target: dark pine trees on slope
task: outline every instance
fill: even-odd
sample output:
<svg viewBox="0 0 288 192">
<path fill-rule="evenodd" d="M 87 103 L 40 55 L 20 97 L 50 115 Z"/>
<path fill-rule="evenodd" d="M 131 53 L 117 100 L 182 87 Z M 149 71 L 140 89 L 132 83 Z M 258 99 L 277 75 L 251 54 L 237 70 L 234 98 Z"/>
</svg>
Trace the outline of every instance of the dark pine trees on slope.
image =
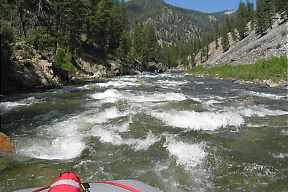
<svg viewBox="0 0 288 192">
<path fill-rule="evenodd" d="M 245 5 L 246 4 L 241 1 L 239 5 L 239 7 L 237 11 L 237 28 L 240 40 L 244 39 L 246 37 L 246 33 L 248 29 L 247 26 L 248 21 L 247 16 L 247 9 Z"/>
<path fill-rule="evenodd" d="M 281 17 L 284 21 L 284 22 L 288 20 L 288 1 L 286 0 L 276 0 L 276 11 L 280 13 Z"/>
<path fill-rule="evenodd" d="M 218 49 L 219 45 L 219 40 L 218 40 L 221 34 L 220 33 L 220 27 L 217 19 L 216 21 L 214 31 L 215 40 L 216 44 L 216 49 Z"/>
<path fill-rule="evenodd" d="M 80 56 L 82 48 L 88 45 L 96 47 L 107 55 L 126 57 L 130 47 L 130 42 L 128 22 L 126 18 L 125 2 L 122 0 L 47 0 L 21 0 L 11 1 L 3 0 L 0 11 L 1 21 L 7 21 L 10 25 L 16 29 L 17 38 L 26 42 L 30 46 L 53 59 L 59 50 L 59 55 L 66 57 L 69 64 L 69 58 L 74 58 Z"/>
<path fill-rule="evenodd" d="M 160 47 L 157 41 L 157 39 L 156 35 L 155 30 L 152 24 L 148 22 L 146 25 L 144 32 L 145 36 L 144 37 L 145 41 L 144 54 L 144 61 L 148 62 L 155 61 L 159 53 L 159 49 Z"/>
<path fill-rule="evenodd" d="M 229 43 L 228 31 L 229 32 L 228 28 L 226 24 L 225 23 L 222 29 L 222 39 L 221 44 L 222 42 L 223 52 L 229 51 L 228 50 L 230 46 Z"/>
<path fill-rule="evenodd" d="M 154 26 L 150 23 L 148 22 L 144 28 L 144 24 L 136 22 L 133 29 L 132 41 L 132 45 L 131 50 L 129 55 L 130 57 L 129 59 L 131 63 L 134 59 L 138 60 L 141 64 L 141 66 L 137 66 L 138 70 L 147 70 L 148 63 L 150 62 L 157 61 L 160 55 L 160 46 L 158 43 L 156 35 Z"/>
<path fill-rule="evenodd" d="M 272 28 L 272 4 L 270 0 L 257 0 L 256 18 L 256 33 L 261 36 L 264 36 L 269 28 Z"/>
</svg>

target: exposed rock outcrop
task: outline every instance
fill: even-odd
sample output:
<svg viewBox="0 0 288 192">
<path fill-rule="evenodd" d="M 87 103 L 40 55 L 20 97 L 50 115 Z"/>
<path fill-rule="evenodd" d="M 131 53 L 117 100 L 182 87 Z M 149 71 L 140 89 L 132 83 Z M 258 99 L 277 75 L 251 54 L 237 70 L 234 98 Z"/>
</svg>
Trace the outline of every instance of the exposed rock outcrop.
<svg viewBox="0 0 288 192">
<path fill-rule="evenodd" d="M 19 60 L 16 68 L 3 70 L 1 72 L 1 93 L 3 94 L 22 91 L 29 89 L 50 88 L 50 87 L 61 86 L 63 85 L 62 81 L 59 77 L 55 75 L 52 69 L 52 64 L 44 60 L 40 60 L 37 64 L 36 62 L 24 61 Z"/>
<path fill-rule="evenodd" d="M 52 63 L 53 58 L 51 55 L 49 61 L 49 56 L 44 56 L 38 51 L 29 46 L 24 42 L 16 42 L 13 46 L 14 54 L 12 59 L 13 61 L 10 66 L 1 69 L 1 94 L 5 94 L 25 91 L 37 89 L 41 89 L 60 87 L 66 84 L 80 80 L 87 79 L 98 79 L 107 77 L 111 77 L 124 74 L 120 71 L 123 70 L 121 64 L 113 60 L 106 60 L 104 56 L 99 56 L 99 51 L 93 47 L 84 47 L 86 52 L 81 58 L 73 59 L 72 64 L 76 67 L 75 71 L 70 72 L 60 69 L 53 68 Z"/>
</svg>

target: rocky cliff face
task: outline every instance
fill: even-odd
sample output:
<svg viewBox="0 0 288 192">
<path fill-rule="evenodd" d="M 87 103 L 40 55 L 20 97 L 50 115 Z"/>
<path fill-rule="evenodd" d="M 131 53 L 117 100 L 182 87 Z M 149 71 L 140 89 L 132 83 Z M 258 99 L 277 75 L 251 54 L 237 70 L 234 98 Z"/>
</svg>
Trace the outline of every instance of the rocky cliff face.
<svg viewBox="0 0 288 192">
<path fill-rule="evenodd" d="M 24 91 L 28 89 L 51 88 L 49 87 L 62 86 L 63 84 L 61 79 L 59 76 L 55 75 L 52 69 L 52 63 L 50 63 L 46 60 L 44 60 L 39 57 L 35 57 L 35 58 L 27 60 L 28 59 L 17 59 L 14 66 L 8 69 L 1 69 L 1 93 L 4 94 L 14 92 Z"/>
<path fill-rule="evenodd" d="M 96 79 L 115 76 L 122 74 L 122 66 L 115 61 L 111 60 L 104 60 L 103 58 L 95 56 L 95 53 L 90 53 L 88 52 L 86 56 L 82 58 L 79 58 L 73 63 L 77 69 L 73 72 L 69 73 L 68 71 L 55 71 L 52 67 L 52 63 L 46 57 L 41 55 L 39 51 L 31 49 L 25 45 L 25 42 L 16 42 L 13 46 L 14 54 L 12 59 L 14 63 L 9 67 L 1 70 L 1 94 L 13 93 L 25 91 L 29 91 L 33 89 L 44 89 L 51 88 L 60 87 L 68 83 L 73 82 L 84 79 Z M 92 58 L 87 59 L 88 56 Z"/>
</svg>

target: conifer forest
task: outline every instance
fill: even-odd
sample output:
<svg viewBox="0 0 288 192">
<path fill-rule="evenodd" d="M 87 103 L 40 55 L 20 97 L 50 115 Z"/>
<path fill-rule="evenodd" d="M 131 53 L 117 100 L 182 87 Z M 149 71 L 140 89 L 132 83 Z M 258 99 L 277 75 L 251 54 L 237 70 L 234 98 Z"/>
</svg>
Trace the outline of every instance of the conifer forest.
<svg viewBox="0 0 288 192">
<path fill-rule="evenodd" d="M 3 0 L 1 4 L 1 52 L 2 68 L 8 67 L 12 64 L 11 56 L 12 52 L 11 43 L 18 41 L 23 41 L 34 50 L 38 50 L 43 56 L 53 60 L 53 69 L 73 70 L 75 66 L 73 60 L 81 56 L 90 49 L 94 50 L 102 57 L 110 59 L 117 59 L 122 63 L 133 63 L 136 59 L 138 66 L 132 65 L 140 71 L 145 71 L 149 62 L 163 62 L 167 68 L 174 68 L 180 65 L 193 67 L 195 63 L 195 55 L 201 51 L 201 61 L 205 62 L 208 58 L 209 44 L 215 40 L 217 48 L 222 46 L 225 53 L 229 48 L 228 33 L 235 39 L 243 40 L 251 29 L 255 29 L 259 36 L 265 35 L 267 30 L 272 27 L 273 17 L 277 12 L 287 21 L 287 0 L 258 0 L 256 6 L 248 0 L 244 4 L 241 0 L 237 13 L 229 15 L 223 12 L 208 14 L 197 11 L 184 9 L 171 6 L 162 1 L 156 0 L 132 0 L 127 2 L 116 0 L 66 0 L 62 1 L 56 0 L 17 0 L 13 1 Z M 212 16 L 217 19 L 208 19 Z"/>
</svg>

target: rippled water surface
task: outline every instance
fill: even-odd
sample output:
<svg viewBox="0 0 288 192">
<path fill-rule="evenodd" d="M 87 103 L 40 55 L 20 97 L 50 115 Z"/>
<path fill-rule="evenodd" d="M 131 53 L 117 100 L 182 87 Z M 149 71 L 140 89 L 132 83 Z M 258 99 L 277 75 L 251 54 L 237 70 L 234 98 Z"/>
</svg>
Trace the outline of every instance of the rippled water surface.
<svg viewBox="0 0 288 192">
<path fill-rule="evenodd" d="M 155 77 L 135 76 L 119 77 L 101 82 L 91 82 L 83 85 L 50 90 L 40 93 L 16 95 L 2 98 L 1 107 L 2 130 L 11 137 L 16 146 L 16 154 L 10 155 L 0 154 L 0 191 L 12 191 L 24 188 L 44 186 L 49 186 L 61 172 L 72 171 L 78 174 L 82 181 L 102 181 L 124 179 L 138 180 L 167 192 L 182 191 L 288 191 L 287 114 L 287 91 L 281 90 L 238 85 L 231 82 L 185 76 L 175 74 L 168 77 Z"/>
</svg>

